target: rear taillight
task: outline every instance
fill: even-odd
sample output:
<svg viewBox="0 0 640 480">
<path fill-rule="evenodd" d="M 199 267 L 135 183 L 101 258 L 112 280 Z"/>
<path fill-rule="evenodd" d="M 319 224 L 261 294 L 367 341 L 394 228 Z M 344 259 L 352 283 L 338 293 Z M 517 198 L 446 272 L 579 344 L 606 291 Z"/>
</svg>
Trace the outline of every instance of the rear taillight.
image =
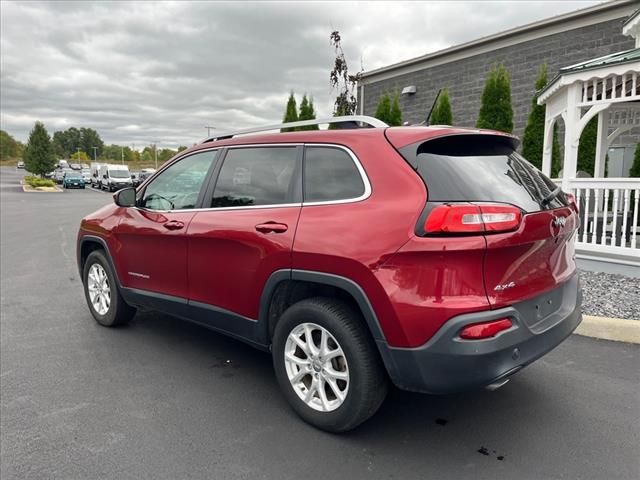
<svg viewBox="0 0 640 480">
<path fill-rule="evenodd" d="M 430 234 L 446 233 L 503 232 L 514 230 L 519 226 L 521 218 L 521 211 L 512 205 L 502 204 L 449 203 L 436 206 L 430 213 L 425 223 L 425 233 Z"/>
<path fill-rule="evenodd" d="M 578 213 L 579 213 L 579 207 L 577 203 L 576 198 L 572 193 L 567 193 L 566 196 L 572 208 Z"/>
<path fill-rule="evenodd" d="M 493 337 L 502 331 L 507 330 L 513 326 L 512 321 L 507 318 L 479 323 L 466 326 L 461 331 L 459 335 L 462 338 L 468 340 L 476 340 L 489 338 Z"/>
</svg>

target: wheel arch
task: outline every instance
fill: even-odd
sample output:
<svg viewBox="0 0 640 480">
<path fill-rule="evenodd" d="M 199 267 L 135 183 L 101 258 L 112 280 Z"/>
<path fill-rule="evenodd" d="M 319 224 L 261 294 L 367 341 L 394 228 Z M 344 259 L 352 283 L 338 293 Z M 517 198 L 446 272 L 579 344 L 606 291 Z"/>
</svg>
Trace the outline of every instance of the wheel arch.
<svg viewBox="0 0 640 480">
<path fill-rule="evenodd" d="M 353 280 L 338 275 L 322 272 L 292 269 L 294 270 L 278 270 L 271 275 L 264 287 L 260 302 L 258 338 L 266 345 L 270 345 L 273 332 L 282 313 L 291 305 L 301 300 L 315 296 L 321 296 L 338 297 L 352 304 L 361 314 L 386 368 L 390 375 L 395 371 L 394 363 L 389 356 L 387 342 L 375 312 L 364 290 Z"/>
<path fill-rule="evenodd" d="M 78 251 L 78 265 L 81 282 L 84 282 L 83 273 L 85 263 L 88 257 L 93 251 L 98 250 L 104 251 L 113 273 L 116 279 L 118 286 L 121 286 L 117 271 L 107 243 L 103 238 L 91 235 L 85 235 L 80 240 Z"/>
</svg>

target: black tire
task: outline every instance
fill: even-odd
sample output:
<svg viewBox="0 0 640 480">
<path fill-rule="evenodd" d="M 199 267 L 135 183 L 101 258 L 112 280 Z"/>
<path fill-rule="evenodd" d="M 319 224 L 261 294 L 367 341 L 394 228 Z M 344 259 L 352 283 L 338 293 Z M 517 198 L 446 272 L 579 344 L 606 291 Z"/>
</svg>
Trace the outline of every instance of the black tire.
<svg viewBox="0 0 640 480">
<path fill-rule="evenodd" d="M 303 420 L 320 429 L 334 433 L 350 431 L 371 417 L 379 408 L 387 395 L 388 387 L 388 379 L 377 349 L 359 312 L 345 302 L 335 299 L 316 297 L 299 301 L 285 311 L 276 326 L 273 338 L 272 351 L 274 367 L 277 380 L 285 397 L 294 410 Z M 284 357 L 287 338 L 294 328 L 303 323 L 313 323 L 327 330 L 335 339 L 343 351 L 348 365 L 349 383 L 347 394 L 342 404 L 334 410 L 326 412 L 315 410 L 306 404 L 295 391 L 287 375 Z"/>
<path fill-rule="evenodd" d="M 83 284 L 85 296 L 89 309 L 96 321 L 101 325 L 107 327 L 113 327 L 127 324 L 136 313 L 136 309 L 127 304 L 124 300 L 121 295 L 113 272 L 110 263 L 102 250 L 96 250 L 90 253 L 84 265 L 83 272 Z M 104 270 L 107 276 L 109 286 L 111 291 L 110 302 L 107 312 L 102 315 L 97 312 L 90 299 L 88 287 L 88 278 L 90 267 L 95 264 L 99 264 Z"/>
</svg>

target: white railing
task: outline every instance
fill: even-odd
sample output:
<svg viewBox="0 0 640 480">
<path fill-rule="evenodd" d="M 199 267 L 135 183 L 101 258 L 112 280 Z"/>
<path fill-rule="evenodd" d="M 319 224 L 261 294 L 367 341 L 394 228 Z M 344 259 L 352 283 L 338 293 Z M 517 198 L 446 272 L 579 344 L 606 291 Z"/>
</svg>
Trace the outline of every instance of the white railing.
<svg viewBox="0 0 640 480">
<path fill-rule="evenodd" d="M 640 190 L 640 179 L 630 178 L 578 178 L 569 180 L 568 190 L 575 195 L 580 211 L 581 224 L 576 241 L 578 249 L 602 253 L 620 254 L 640 258 L 639 204 Z"/>
<path fill-rule="evenodd" d="M 581 89 L 581 101 L 578 106 L 590 106 L 599 103 L 626 102 L 636 100 L 640 97 L 640 75 L 636 72 L 631 72 L 620 75 L 611 75 L 604 78 L 594 78 L 590 80 L 582 82 Z"/>
</svg>

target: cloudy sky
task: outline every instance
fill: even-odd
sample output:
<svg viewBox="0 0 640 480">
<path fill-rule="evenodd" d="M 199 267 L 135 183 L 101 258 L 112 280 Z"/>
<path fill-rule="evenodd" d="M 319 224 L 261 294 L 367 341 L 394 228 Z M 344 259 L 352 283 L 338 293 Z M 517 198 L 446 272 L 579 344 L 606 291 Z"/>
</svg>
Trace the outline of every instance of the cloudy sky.
<svg viewBox="0 0 640 480">
<path fill-rule="evenodd" d="M 106 142 L 141 146 L 154 142 L 166 147 L 193 143 L 206 135 L 205 125 L 214 125 L 219 131 L 281 121 L 288 91 L 313 95 L 319 116 L 331 114 L 332 94 L 327 81 L 334 56 L 328 40 L 331 29 L 340 30 L 350 68 L 369 70 L 558 14 L 594 5 L 596 1 L 511 1 L 491 2 L 469 1 L 389 3 L 381 2 L 340 3 L 336 2 L 121 2 L 1 2 L 0 127 L 24 142 L 35 120 L 42 120 L 50 132 L 74 126 L 95 128 Z"/>
</svg>

